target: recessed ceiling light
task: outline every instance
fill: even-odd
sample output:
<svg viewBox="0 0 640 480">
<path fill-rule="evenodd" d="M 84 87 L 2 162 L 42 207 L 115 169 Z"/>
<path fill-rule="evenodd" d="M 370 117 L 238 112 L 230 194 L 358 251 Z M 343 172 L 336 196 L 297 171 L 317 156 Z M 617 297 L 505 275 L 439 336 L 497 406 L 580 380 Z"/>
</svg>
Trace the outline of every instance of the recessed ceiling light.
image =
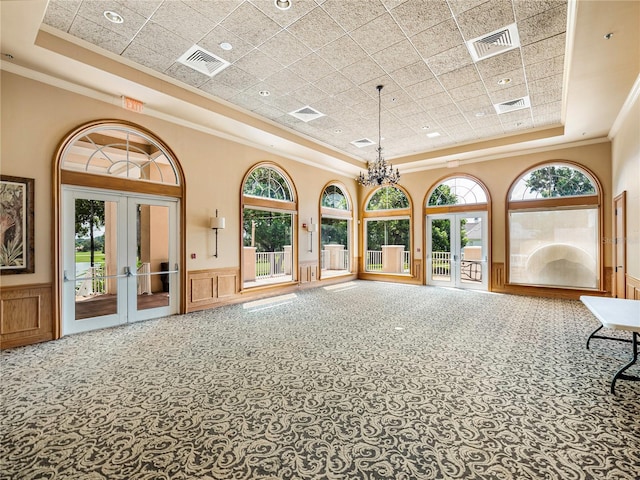
<svg viewBox="0 0 640 480">
<path fill-rule="evenodd" d="M 440 136 L 441 134 L 438 132 L 430 132 L 432 133 L 428 133 L 427 136 L 429 138 L 435 138 Z"/>
<path fill-rule="evenodd" d="M 398 331 L 400 331 L 404 330 L 404 328 L 399 326 L 396 326 L 394 329 Z"/>
<path fill-rule="evenodd" d="M 120 24 L 124 22 L 124 18 L 119 14 L 118 13 L 113 11 L 108 10 L 103 12 L 103 14 L 105 18 L 109 21 L 113 23 Z"/>
<path fill-rule="evenodd" d="M 274 0 L 275 5 L 278 9 L 282 10 L 286 10 L 290 8 L 292 3 L 291 0 Z"/>
<path fill-rule="evenodd" d="M 478 112 L 476 113 L 475 114 L 476 117 L 481 117 L 485 116 L 485 112 Z"/>
<path fill-rule="evenodd" d="M 232 50 L 232 48 L 233 48 L 231 44 L 227 42 L 223 42 L 219 44 L 220 48 L 226 51 Z"/>
<path fill-rule="evenodd" d="M 512 82 L 511 78 L 506 77 L 499 80 L 497 81 L 498 85 L 506 85 Z"/>
<path fill-rule="evenodd" d="M 263 90 L 259 92 L 259 95 L 265 97 L 270 96 L 270 92 L 267 90 Z"/>
<path fill-rule="evenodd" d="M 430 126 L 426 125 L 421 127 L 423 130 L 427 130 L 430 129 Z"/>
</svg>

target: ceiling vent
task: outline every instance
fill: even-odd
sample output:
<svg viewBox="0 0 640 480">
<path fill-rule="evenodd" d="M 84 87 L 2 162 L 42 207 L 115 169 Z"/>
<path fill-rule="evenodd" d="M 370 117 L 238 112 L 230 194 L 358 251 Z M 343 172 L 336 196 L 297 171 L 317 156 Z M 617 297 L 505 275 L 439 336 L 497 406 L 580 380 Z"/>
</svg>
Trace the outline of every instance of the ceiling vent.
<svg viewBox="0 0 640 480">
<path fill-rule="evenodd" d="M 501 28 L 486 35 L 467 41 L 467 47 L 475 63 L 476 62 L 519 47 L 520 43 L 517 26 L 515 23 Z"/>
<path fill-rule="evenodd" d="M 301 121 L 308 122 L 326 115 L 318 111 L 307 105 L 306 106 L 294 111 L 288 113 Z"/>
<path fill-rule="evenodd" d="M 367 147 L 368 146 L 373 145 L 376 143 L 371 140 L 367 138 L 363 138 L 361 139 L 352 141 L 350 143 L 359 148 Z"/>
<path fill-rule="evenodd" d="M 531 107 L 529 95 L 524 97 L 520 98 L 497 104 L 494 104 L 494 107 L 497 113 L 497 114 L 501 114 L 523 109 Z"/>
<path fill-rule="evenodd" d="M 210 77 L 212 77 L 230 65 L 230 63 L 214 54 L 203 49 L 197 45 L 192 45 L 177 61 L 193 69 Z"/>
</svg>

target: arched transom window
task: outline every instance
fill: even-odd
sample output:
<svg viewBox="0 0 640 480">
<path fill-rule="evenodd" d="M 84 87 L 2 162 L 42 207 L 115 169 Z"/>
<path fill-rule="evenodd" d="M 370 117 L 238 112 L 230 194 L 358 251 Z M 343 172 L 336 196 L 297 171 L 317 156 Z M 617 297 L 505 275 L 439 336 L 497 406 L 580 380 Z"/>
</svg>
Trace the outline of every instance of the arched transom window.
<svg viewBox="0 0 640 480">
<path fill-rule="evenodd" d="M 380 188 L 371 196 L 367 204 L 366 209 L 368 211 L 396 209 L 403 209 L 409 207 L 409 200 L 405 193 L 397 187 L 390 186 Z"/>
<path fill-rule="evenodd" d="M 597 188 L 591 175 L 573 166 L 559 164 L 540 167 L 528 172 L 519 179 L 512 187 L 510 197 L 511 201 L 555 198 L 564 197 L 587 196 L 597 195 Z"/>
<path fill-rule="evenodd" d="M 323 192 L 321 204 L 323 207 L 342 210 L 351 210 L 350 205 L 348 199 L 339 186 L 334 184 L 327 186 Z"/>
<path fill-rule="evenodd" d="M 172 185 L 180 185 L 179 175 L 170 155 L 152 136 L 126 125 L 111 124 L 101 124 L 90 128 L 84 129 L 69 140 L 65 149 L 60 165 L 62 170 L 66 171 L 125 178 L 131 180 L 135 180 Z"/>
<path fill-rule="evenodd" d="M 473 179 L 465 177 L 454 177 L 443 181 L 433 189 L 428 199 L 427 206 L 431 207 L 447 205 L 459 205 L 482 204 L 487 203 L 487 196 L 482 186 Z"/>
<path fill-rule="evenodd" d="M 290 185 L 281 173 L 271 167 L 259 167 L 251 172 L 244 185 L 243 193 L 248 196 L 265 198 L 284 201 L 292 201 L 293 197 Z"/>
<path fill-rule="evenodd" d="M 598 183 L 594 176 L 579 166 L 561 162 L 556 162 L 537 167 L 526 172 L 513 183 L 509 193 L 509 222 L 508 227 L 509 243 L 509 282 L 516 284 L 591 289 L 600 289 L 601 278 L 600 223 L 600 193 Z"/>
</svg>

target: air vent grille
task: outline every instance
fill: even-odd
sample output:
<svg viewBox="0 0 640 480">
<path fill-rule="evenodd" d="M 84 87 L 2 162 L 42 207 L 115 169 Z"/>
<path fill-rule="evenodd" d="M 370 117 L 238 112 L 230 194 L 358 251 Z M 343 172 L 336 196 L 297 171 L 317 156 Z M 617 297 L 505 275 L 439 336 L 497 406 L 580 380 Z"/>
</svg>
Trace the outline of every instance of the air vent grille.
<svg viewBox="0 0 640 480">
<path fill-rule="evenodd" d="M 230 65 L 230 63 L 214 54 L 203 49 L 197 45 L 193 45 L 177 61 L 193 69 L 210 77 L 214 76 L 225 68 Z"/>
<path fill-rule="evenodd" d="M 494 104 L 494 107 L 497 113 L 497 114 L 501 114 L 523 109 L 530 107 L 530 99 L 528 95 L 524 97 L 512 100 L 498 104 Z"/>
<path fill-rule="evenodd" d="M 288 113 L 301 121 L 308 122 L 326 115 L 322 113 L 307 105 L 306 106 L 294 111 Z"/>
<path fill-rule="evenodd" d="M 371 140 L 367 138 L 363 138 L 361 139 L 352 141 L 350 143 L 359 148 L 367 147 L 368 146 L 373 145 L 376 143 Z"/>
<path fill-rule="evenodd" d="M 467 41 L 467 47 L 475 63 L 476 62 L 490 57 L 516 48 L 520 46 L 519 36 L 516 23 L 514 23 L 483 36 Z"/>
</svg>

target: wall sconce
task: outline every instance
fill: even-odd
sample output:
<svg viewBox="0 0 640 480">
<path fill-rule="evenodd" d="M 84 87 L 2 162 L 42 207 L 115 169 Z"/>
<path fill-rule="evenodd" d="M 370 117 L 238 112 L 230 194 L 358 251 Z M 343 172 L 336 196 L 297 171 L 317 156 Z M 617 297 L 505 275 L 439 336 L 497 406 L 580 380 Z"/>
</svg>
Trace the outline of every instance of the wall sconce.
<svg viewBox="0 0 640 480">
<path fill-rule="evenodd" d="M 210 218 L 210 228 L 215 230 L 215 250 L 214 257 L 218 258 L 218 229 L 225 229 L 225 217 L 218 217 L 218 211 L 216 208 L 216 216 Z"/>
<path fill-rule="evenodd" d="M 318 225 L 313 223 L 312 218 L 310 218 L 310 222 L 306 227 L 310 235 L 310 247 L 309 252 L 313 252 L 313 232 L 317 232 L 318 230 Z"/>
</svg>

